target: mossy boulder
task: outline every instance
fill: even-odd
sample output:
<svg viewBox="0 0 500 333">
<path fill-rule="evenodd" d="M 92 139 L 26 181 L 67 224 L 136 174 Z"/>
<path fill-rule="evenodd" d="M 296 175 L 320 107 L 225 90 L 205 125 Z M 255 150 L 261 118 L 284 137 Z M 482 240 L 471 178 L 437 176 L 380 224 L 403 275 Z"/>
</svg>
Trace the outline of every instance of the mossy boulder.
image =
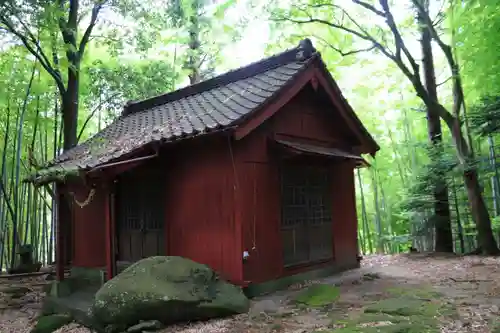
<svg viewBox="0 0 500 333">
<path fill-rule="evenodd" d="M 102 327 L 113 327 L 115 331 L 123 330 L 142 321 L 157 320 L 164 324 L 168 324 L 181 321 L 206 319 L 247 312 L 249 308 L 249 301 L 240 288 L 221 280 L 209 267 L 181 257 L 173 257 L 157 256 L 144 259 L 130 266 L 114 278 L 104 284 L 97 293 L 90 314 L 94 321 Z"/>
<path fill-rule="evenodd" d="M 36 324 L 33 328 L 30 333 L 51 333 L 55 331 L 63 326 L 68 324 L 73 321 L 71 317 L 67 315 L 57 314 L 53 314 L 55 315 L 51 315 L 43 316 L 39 317 Z"/>
</svg>

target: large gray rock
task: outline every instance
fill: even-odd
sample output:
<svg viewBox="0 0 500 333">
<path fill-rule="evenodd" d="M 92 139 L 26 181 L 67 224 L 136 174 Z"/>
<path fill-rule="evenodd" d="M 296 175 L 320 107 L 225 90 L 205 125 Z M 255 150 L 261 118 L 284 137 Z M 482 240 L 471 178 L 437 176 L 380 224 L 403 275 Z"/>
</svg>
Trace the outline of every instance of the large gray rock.
<svg viewBox="0 0 500 333">
<path fill-rule="evenodd" d="M 107 327 L 114 331 L 123 330 L 144 320 L 157 320 L 165 324 L 181 321 L 205 319 L 247 312 L 249 308 L 249 301 L 240 288 L 221 280 L 209 267 L 181 257 L 166 257 L 158 256 L 144 259 L 134 264 L 112 279 L 104 284 L 97 293 L 91 311 L 92 319 L 101 327 Z"/>
</svg>

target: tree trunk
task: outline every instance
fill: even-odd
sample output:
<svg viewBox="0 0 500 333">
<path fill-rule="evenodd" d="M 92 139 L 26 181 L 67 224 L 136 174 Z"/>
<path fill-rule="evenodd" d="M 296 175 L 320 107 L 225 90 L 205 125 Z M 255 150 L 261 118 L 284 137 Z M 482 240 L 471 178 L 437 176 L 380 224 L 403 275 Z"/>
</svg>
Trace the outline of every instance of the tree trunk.
<svg viewBox="0 0 500 333">
<path fill-rule="evenodd" d="M 438 169 L 438 172 L 434 186 L 434 201 L 435 241 L 435 252 L 453 252 L 453 241 L 451 223 L 451 216 L 449 204 L 448 191 L 444 172 Z M 418 19 L 422 27 L 421 32 L 421 43 L 423 71 L 425 79 L 425 87 L 430 98 L 437 101 L 438 99 L 433 56 L 430 31 L 425 24 L 425 20 L 419 13 Z M 442 134 L 441 124 L 439 115 L 428 107 L 427 110 L 427 119 L 429 140 L 433 146 L 441 152 Z M 428 12 L 428 0 L 423 0 L 423 5 Z"/>
<path fill-rule="evenodd" d="M 475 169 L 473 169 L 464 171 L 464 179 L 467 190 L 468 197 L 471 207 L 471 212 L 476 223 L 478 234 L 478 240 L 479 246 L 484 254 L 492 255 L 496 255 L 500 254 L 500 250 L 498 248 L 492 232 L 489 214 L 481 193 L 481 190 L 477 173 Z"/>
<path fill-rule="evenodd" d="M 458 196 L 456 188 L 454 176 L 451 177 L 452 182 L 453 196 L 456 215 L 457 227 L 457 236 L 459 240 L 460 248 L 460 253 L 465 253 L 465 246 L 463 230 L 460 213 L 460 209 L 458 201 Z"/>
<path fill-rule="evenodd" d="M 68 77 L 68 84 L 66 92 L 62 97 L 62 107 L 63 129 L 63 147 L 64 151 L 68 150 L 72 148 L 76 145 L 77 141 L 77 133 L 78 115 L 79 101 L 78 99 L 79 91 L 78 73 L 74 73 L 70 70 Z"/>
<path fill-rule="evenodd" d="M 363 184 L 361 178 L 360 169 L 357 169 L 357 173 L 358 181 L 360 189 L 361 202 L 363 233 L 363 238 L 366 238 L 366 243 L 368 250 L 369 253 L 372 253 L 373 249 L 373 245 L 372 241 L 371 234 L 369 227 L 368 219 L 366 210 L 366 206 L 364 194 Z"/>
<path fill-rule="evenodd" d="M 430 98 L 416 71 L 412 74 L 400 58 L 392 58 L 410 80 L 415 89 L 418 97 L 420 97 L 427 107 L 432 109 L 432 112 L 438 113 L 440 118 L 444 121 L 450 130 L 456 149 L 456 153 L 461 166 L 464 170 L 464 176 L 467 193 L 472 215 L 478 231 L 478 243 L 483 253 L 487 254 L 496 255 L 500 253 L 493 236 L 491 226 L 491 220 L 480 189 L 477 173 L 477 169 L 470 164 L 473 159 L 473 155 L 462 131 L 459 116 L 459 111 L 463 103 L 463 89 L 461 83 L 459 69 L 453 56 L 451 47 L 443 43 L 433 25 L 431 20 L 426 12 L 419 10 L 419 14 L 425 17 L 427 27 L 432 33 L 433 38 L 439 45 L 446 57 L 453 75 L 453 92 L 454 100 L 453 113 L 451 113 L 441 104 L 435 99 Z M 386 0 L 384 0 L 385 7 L 385 11 L 388 12 L 388 5 Z M 394 22 L 391 21 L 387 24 L 394 29 Z M 415 60 L 410 55 L 412 63 L 415 64 Z"/>
<path fill-rule="evenodd" d="M 383 231 L 381 219 L 380 215 L 379 200 L 378 193 L 378 189 L 376 173 L 377 172 L 375 168 L 372 168 L 371 173 L 372 183 L 374 194 L 375 221 L 375 225 L 377 233 L 377 245 L 376 249 L 378 254 L 384 254 L 384 248 Z"/>
<path fill-rule="evenodd" d="M 457 154 L 461 165 L 464 169 L 463 174 L 465 186 L 467 190 L 467 195 L 473 220 L 475 222 L 478 233 L 478 245 L 484 254 L 493 255 L 498 255 L 500 252 L 493 236 L 491 225 L 491 221 L 488 210 L 484 201 L 478 178 L 476 166 L 471 165 L 471 156 L 470 151 L 459 123 L 458 119 L 447 112 L 442 105 L 435 104 L 440 111 L 440 117 L 445 121 L 451 132 L 457 150 Z"/>
<path fill-rule="evenodd" d="M 68 62 L 67 75 L 67 85 L 65 90 L 61 91 L 63 134 L 63 150 L 66 151 L 77 145 L 77 131 L 79 104 L 79 85 L 80 59 L 81 57 L 80 50 L 77 44 L 78 26 L 78 20 L 79 0 L 74 0 L 69 2 L 69 13 L 67 23 L 62 18 L 59 23 L 62 36 L 65 44 L 66 52 L 66 57 Z M 94 17 L 94 9 L 91 16 Z M 87 43 L 82 40 L 82 43 Z M 89 28 L 93 25 L 91 24 Z"/>
<path fill-rule="evenodd" d="M 494 171 L 494 175 L 491 178 L 491 185 L 493 201 L 494 209 L 494 216 L 496 217 L 500 216 L 500 205 L 499 198 L 500 186 L 499 173 L 497 167 L 496 160 L 495 145 L 494 140 L 491 134 L 488 135 L 489 155 L 489 162 L 491 167 Z M 500 241 L 500 234 L 497 229 L 497 240 Z"/>
</svg>

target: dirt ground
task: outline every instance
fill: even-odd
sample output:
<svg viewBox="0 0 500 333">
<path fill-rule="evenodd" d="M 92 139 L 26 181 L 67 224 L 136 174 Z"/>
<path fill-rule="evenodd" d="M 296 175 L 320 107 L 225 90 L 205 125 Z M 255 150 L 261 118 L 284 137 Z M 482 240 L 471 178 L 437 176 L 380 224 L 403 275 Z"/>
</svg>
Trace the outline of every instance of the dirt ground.
<svg viewBox="0 0 500 333">
<path fill-rule="evenodd" d="M 442 256 L 421 254 L 378 256 L 365 257 L 361 269 L 320 280 L 293 286 L 287 290 L 253 300 L 250 313 L 225 319 L 174 326 L 164 329 L 161 333 L 177 332 L 182 333 L 204 332 L 209 333 L 294 333 L 311 332 L 368 333 L 385 332 L 389 333 L 452 332 L 492 332 L 499 333 L 500 321 L 500 258 Z M 43 294 L 40 289 L 47 282 L 42 278 L 34 278 L 20 281 L 0 279 L 0 333 L 29 332 L 38 311 Z M 90 333 L 88 329 L 71 324 L 60 329 L 57 333 Z"/>
</svg>

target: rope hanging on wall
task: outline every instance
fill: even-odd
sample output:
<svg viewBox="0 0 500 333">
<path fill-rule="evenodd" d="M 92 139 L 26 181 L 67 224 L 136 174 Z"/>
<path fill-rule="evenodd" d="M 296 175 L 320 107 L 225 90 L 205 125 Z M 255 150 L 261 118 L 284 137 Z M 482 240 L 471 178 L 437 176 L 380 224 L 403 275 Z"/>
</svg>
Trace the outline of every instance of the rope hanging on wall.
<svg viewBox="0 0 500 333">
<path fill-rule="evenodd" d="M 93 187 L 89 192 L 88 196 L 87 197 L 84 201 L 79 201 L 76 197 L 73 191 L 69 193 L 72 195 L 73 199 L 77 205 L 81 208 L 82 208 L 88 205 L 92 200 L 95 194 L 95 190 Z"/>
</svg>

